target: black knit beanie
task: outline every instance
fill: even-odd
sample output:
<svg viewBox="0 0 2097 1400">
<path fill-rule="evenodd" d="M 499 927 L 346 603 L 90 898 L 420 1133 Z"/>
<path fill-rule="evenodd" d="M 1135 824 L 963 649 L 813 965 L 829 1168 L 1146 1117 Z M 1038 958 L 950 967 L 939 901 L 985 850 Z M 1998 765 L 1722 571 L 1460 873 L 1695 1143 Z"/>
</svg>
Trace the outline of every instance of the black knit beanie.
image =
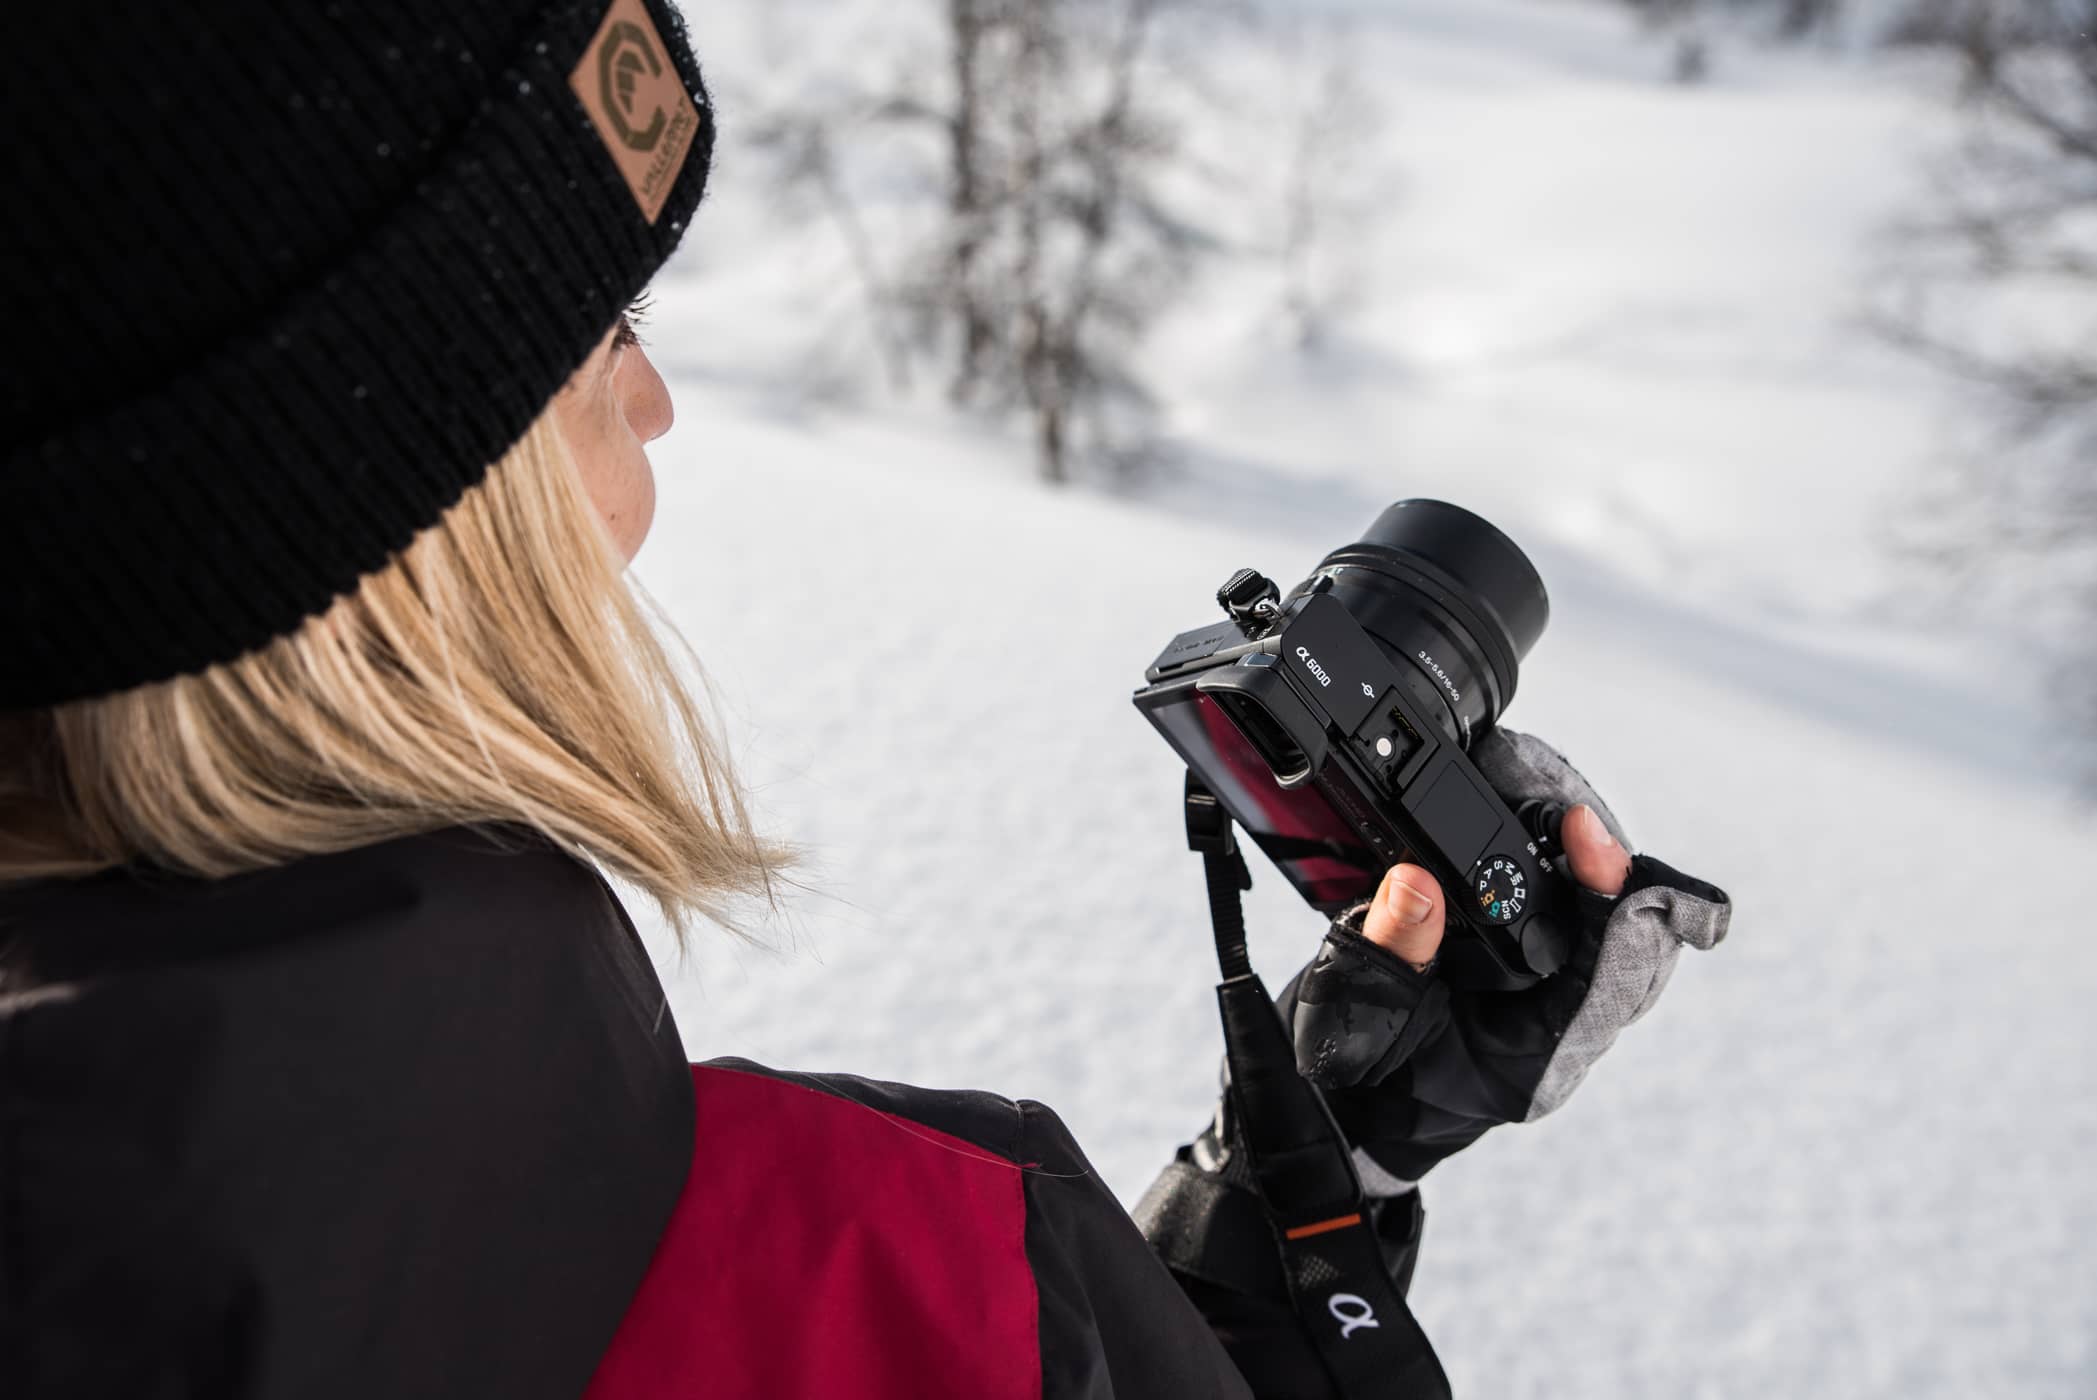
<svg viewBox="0 0 2097 1400">
<path fill-rule="evenodd" d="M 82 4 L 8 4 L 0 28 L 4 208 L 0 225 L 0 711 L 96 696 L 230 660 L 294 629 L 407 546 L 514 444 L 676 246 L 702 196 L 713 148 L 712 116 L 680 16 L 665 0 L 340 0 L 103 0 Z"/>
</svg>

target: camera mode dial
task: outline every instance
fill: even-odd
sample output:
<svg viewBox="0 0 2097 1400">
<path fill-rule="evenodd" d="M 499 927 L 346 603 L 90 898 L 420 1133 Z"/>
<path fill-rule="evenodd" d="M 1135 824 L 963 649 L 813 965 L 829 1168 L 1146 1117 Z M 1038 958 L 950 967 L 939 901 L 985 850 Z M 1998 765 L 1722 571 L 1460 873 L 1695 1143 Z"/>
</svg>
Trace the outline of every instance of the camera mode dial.
<svg viewBox="0 0 2097 1400">
<path fill-rule="evenodd" d="M 1488 855 L 1472 871 L 1471 882 L 1480 917 L 1490 924 L 1505 925 L 1515 922 L 1524 912 L 1529 894 L 1528 882 L 1519 864 L 1511 857 L 1504 855 Z"/>
</svg>

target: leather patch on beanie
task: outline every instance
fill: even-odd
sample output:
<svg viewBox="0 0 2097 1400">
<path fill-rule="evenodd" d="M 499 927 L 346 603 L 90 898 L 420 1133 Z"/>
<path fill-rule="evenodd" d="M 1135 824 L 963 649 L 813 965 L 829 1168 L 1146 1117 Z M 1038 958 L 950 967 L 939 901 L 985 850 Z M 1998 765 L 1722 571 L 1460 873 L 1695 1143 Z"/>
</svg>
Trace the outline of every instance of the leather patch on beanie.
<svg viewBox="0 0 2097 1400">
<path fill-rule="evenodd" d="M 699 127 L 698 113 L 656 26 L 641 0 L 614 0 L 569 79 L 648 223 L 655 222 L 682 168 Z"/>
</svg>

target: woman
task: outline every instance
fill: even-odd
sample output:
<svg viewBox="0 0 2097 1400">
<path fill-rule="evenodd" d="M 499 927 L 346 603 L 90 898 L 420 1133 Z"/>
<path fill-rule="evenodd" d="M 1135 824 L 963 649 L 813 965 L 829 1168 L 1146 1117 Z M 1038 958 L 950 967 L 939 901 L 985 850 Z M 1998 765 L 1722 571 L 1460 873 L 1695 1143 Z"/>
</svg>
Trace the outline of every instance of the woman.
<svg viewBox="0 0 2097 1400">
<path fill-rule="evenodd" d="M 0 29 L 25 64 L 0 101 L 22 161 L 0 237 L 9 353 L 0 436 L 0 1393 L 10 1396 L 1264 1396 L 1332 1393 L 1258 1228 L 1227 1112 L 1159 1179 L 1138 1230 L 1040 1105 L 721 1061 L 689 1067 L 658 982 L 601 868 L 650 896 L 682 934 L 697 915 L 734 930 L 749 899 L 775 900 L 799 853 L 751 828 L 730 762 L 621 576 L 653 514 L 646 443 L 669 428 L 672 406 L 626 308 L 682 237 L 709 172 L 713 118 L 677 13 L 643 0 L 484 4 L 15 7 Z M 1359 1000 L 1382 1019 L 1365 1059 L 1316 1066 L 1351 1140 L 1392 1270 L 1408 1277 L 1420 1219 L 1413 1179 L 1492 1124 L 1549 1111 L 1663 979 L 1676 947 L 1723 932 L 1724 894 L 1619 845 L 1606 810 L 1545 745 L 1502 733 L 1478 749 L 1496 786 L 1580 802 L 1565 837 L 1592 913 L 1582 959 L 1519 1009 L 1469 1006 L 1433 978 L 1444 898 L 1423 870 L 1399 866 L 1282 999 L 1300 1040 Z"/>
</svg>

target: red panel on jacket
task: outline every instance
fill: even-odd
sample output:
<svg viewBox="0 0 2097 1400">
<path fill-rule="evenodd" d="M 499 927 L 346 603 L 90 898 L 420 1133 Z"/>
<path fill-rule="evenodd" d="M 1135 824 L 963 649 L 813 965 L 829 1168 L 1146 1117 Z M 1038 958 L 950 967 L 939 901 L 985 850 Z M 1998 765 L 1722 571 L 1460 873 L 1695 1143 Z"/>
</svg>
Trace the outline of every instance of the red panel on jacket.
<svg viewBox="0 0 2097 1400">
<path fill-rule="evenodd" d="M 797 1400 L 801 1397 L 901 1400 L 949 1394 L 984 1400 L 1040 1400 L 1036 1288 L 1025 1251 L 1025 1203 L 1019 1167 L 947 1134 L 799 1084 L 716 1067 L 692 1067 L 697 1105 L 694 1166 L 647 1273 L 588 1389 L 588 1399 Z"/>
</svg>

